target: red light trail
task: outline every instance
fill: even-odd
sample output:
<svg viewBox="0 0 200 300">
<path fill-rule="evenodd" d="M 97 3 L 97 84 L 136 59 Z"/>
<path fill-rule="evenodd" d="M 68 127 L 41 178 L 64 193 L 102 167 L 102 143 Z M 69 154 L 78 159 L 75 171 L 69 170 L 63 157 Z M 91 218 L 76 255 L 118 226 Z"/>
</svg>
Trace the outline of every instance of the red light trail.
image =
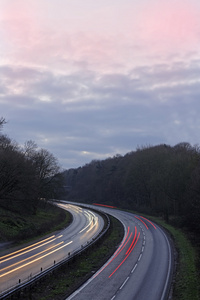
<svg viewBox="0 0 200 300">
<path fill-rule="evenodd" d="M 93 205 L 94 205 L 105 207 L 112 208 L 116 208 L 118 207 L 112 206 L 101 204 L 93 203 Z"/>
<path fill-rule="evenodd" d="M 127 249 L 126 255 L 127 255 L 135 241 L 137 233 L 137 227 L 135 227 L 135 234 L 132 242 L 128 250 Z"/>
<path fill-rule="evenodd" d="M 129 249 L 128 252 L 129 252 L 123 260 L 114 271 L 110 274 L 109 278 L 118 270 L 128 257 L 134 248 L 138 241 L 140 234 L 140 233 L 139 231 L 137 238 L 137 239 L 135 243 L 132 247 L 131 250 L 129 246 L 130 251 Z"/>
<path fill-rule="evenodd" d="M 148 227 L 145 222 L 138 217 L 135 216 L 135 218 L 139 219 L 145 226 L 148 230 Z"/>
<path fill-rule="evenodd" d="M 156 226 L 150 221 L 144 217 L 143 216 L 139 216 L 142 218 L 146 220 L 156 229 Z"/>
<path fill-rule="evenodd" d="M 118 269 L 119 269 L 129 256 L 132 252 L 136 245 L 138 241 L 140 236 L 140 232 L 137 231 L 137 227 L 135 225 L 135 231 L 133 239 L 127 251 L 126 251 L 124 259 L 121 262 L 109 276 L 110 279 L 115 273 Z M 130 228 L 128 227 L 127 233 L 123 241 L 120 246 L 115 253 L 113 257 L 95 276 L 95 277 L 97 276 L 118 256 L 128 243 L 133 235 L 133 232 L 130 232 Z M 146 229 L 148 230 L 149 228 L 145 222 L 144 221 L 144 220 L 148 222 L 156 229 L 156 226 L 150 221 L 144 217 L 140 216 L 140 217 L 135 216 L 135 218 L 136 218 L 145 225 Z M 97 205 L 104 206 L 109 207 L 109 206 L 98 204 L 94 204 Z"/>
<path fill-rule="evenodd" d="M 94 276 L 96 277 L 112 262 L 118 255 L 123 249 L 129 240 L 132 234 L 132 232 L 129 238 L 125 244 L 125 242 L 129 234 L 130 227 L 128 227 L 128 230 L 126 235 L 123 241 L 120 246 L 116 251 L 114 254 L 113 258 Z"/>
</svg>

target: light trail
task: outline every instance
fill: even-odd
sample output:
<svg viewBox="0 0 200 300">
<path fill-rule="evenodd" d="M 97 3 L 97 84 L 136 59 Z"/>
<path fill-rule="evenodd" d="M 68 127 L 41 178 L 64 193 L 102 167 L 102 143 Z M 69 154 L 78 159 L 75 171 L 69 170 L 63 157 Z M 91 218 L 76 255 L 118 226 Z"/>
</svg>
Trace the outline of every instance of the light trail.
<svg viewBox="0 0 200 300">
<path fill-rule="evenodd" d="M 0 257 L 0 259 L 4 259 L 5 258 L 13 255 L 23 251 L 32 247 L 34 247 L 34 246 L 44 242 L 45 241 L 46 241 L 55 237 L 55 235 L 54 235 L 50 237 L 38 242 L 26 247 L 14 252 L 8 254 L 4 256 Z"/>
<path fill-rule="evenodd" d="M 130 251 L 123 260 L 114 271 L 110 274 L 109 278 L 111 278 L 114 273 L 118 270 L 128 257 L 137 243 L 138 240 L 140 235 L 140 231 L 137 238 L 137 239 L 135 243 L 135 244 Z"/>
<path fill-rule="evenodd" d="M 156 226 L 150 221 L 146 218 L 142 216 L 139 216 L 149 222 L 156 230 Z"/>
<path fill-rule="evenodd" d="M 133 216 L 142 222 L 145 226 L 148 230 L 148 227 L 146 223 L 138 217 L 137 216 Z"/>
<path fill-rule="evenodd" d="M 92 219 L 91 220 L 90 223 L 80 231 L 78 232 L 80 233 L 87 229 L 91 224 L 94 218 L 95 220 L 98 219 L 91 211 L 87 211 L 89 212 L 85 212 L 88 216 L 88 220 Z M 95 225 L 96 227 L 96 222 L 91 228 L 86 231 L 89 232 Z"/>
<path fill-rule="evenodd" d="M 21 266 L 5 273 L 1 275 L 0 274 L 0 278 L 1 278 L 20 269 L 37 261 L 42 259 L 42 258 L 46 257 L 59 250 L 67 246 L 73 242 L 74 241 L 70 241 L 70 242 L 60 247 L 59 248 L 52 251 L 47 254 L 40 257 L 36 259 Z"/>
<path fill-rule="evenodd" d="M 32 256 L 22 260 L 6 267 L 0 270 L 0 272 L 4 271 L 5 270 L 13 267 L 20 264 L 21 263 L 26 261 L 32 259 L 32 258 L 42 254 L 43 253 L 48 251 L 64 243 L 64 241 L 60 242 L 59 244 L 55 245 L 52 246 L 42 251 L 41 252 L 36 254 Z"/>
<path fill-rule="evenodd" d="M 97 224 L 92 224 L 94 225 L 90 227 L 87 231 L 87 233 L 93 229 L 96 225 Z"/>
<path fill-rule="evenodd" d="M 61 235 L 57 237 L 46 242 L 31 249 L 25 251 L 21 253 L 19 253 L 15 255 L 1 261 L 0 263 L 2 263 L 17 257 L 21 255 L 23 255 L 34 250 L 39 248 L 50 243 L 51 242 L 55 241 L 57 239 L 62 237 L 64 235 Z M 26 249 L 25 247 L 24 249 Z M 29 247 L 30 249 L 30 246 Z"/>
<path fill-rule="evenodd" d="M 137 227 L 135 227 L 135 234 L 132 242 L 129 248 L 126 253 L 126 256 L 128 254 L 131 248 L 135 241 L 137 234 Z"/>
<path fill-rule="evenodd" d="M 120 246 L 116 251 L 114 254 L 114 255 L 111 260 L 107 262 L 103 268 L 94 275 L 94 278 L 98 276 L 111 262 L 115 259 L 125 246 L 130 238 L 130 236 L 126 243 L 125 242 L 129 234 L 130 227 L 128 227 L 128 230 L 126 235 L 123 241 Z"/>
<path fill-rule="evenodd" d="M 130 228 L 129 226 L 127 232 L 125 239 L 124 240 L 120 246 L 116 251 L 114 255 L 114 258 L 118 252 L 122 250 L 119 249 L 121 249 L 125 242 L 129 234 Z"/>
<path fill-rule="evenodd" d="M 106 205 L 101 204 L 93 203 L 93 205 L 105 207 L 112 208 L 116 208 L 118 207 Z"/>
<path fill-rule="evenodd" d="M 140 235 L 140 231 L 138 234 L 137 240 L 136 240 L 134 244 L 133 242 L 132 248 L 128 247 L 130 248 L 127 252 L 127 256 L 128 254 L 129 256 L 130 252 L 132 252 L 132 251 L 136 245 L 138 241 Z M 129 254 L 128 253 L 129 251 Z"/>
<path fill-rule="evenodd" d="M 80 231 L 78 232 L 80 233 L 87 229 L 91 224 L 92 223 L 92 219 L 89 224 Z"/>
<path fill-rule="evenodd" d="M 97 225 L 98 221 L 98 217 L 95 216 L 92 220 L 93 222 L 93 226 L 91 226 L 91 228 L 87 230 L 87 233 L 90 231 Z"/>
</svg>

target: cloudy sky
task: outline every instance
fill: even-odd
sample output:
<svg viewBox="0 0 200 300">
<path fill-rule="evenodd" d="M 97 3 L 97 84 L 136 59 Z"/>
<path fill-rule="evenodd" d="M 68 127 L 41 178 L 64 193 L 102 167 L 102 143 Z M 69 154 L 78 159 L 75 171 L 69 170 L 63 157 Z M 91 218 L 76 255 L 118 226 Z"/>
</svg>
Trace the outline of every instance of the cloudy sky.
<svg viewBox="0 0 200 300">
<path fill-rule="evenodd" d="M 46 148 L 57 157 L 62 167 L 67 169 L 84 165 L 94 159 L 102 159 L 134 150 L 138 146 L 164 143 L 174 145 L 180 142 L 188 142 L 194 145 L 200 142 L 200 0 L 74 0 L 0 0 L 0 115 L 8 121 L 3 132 L 21 144 L 28 140 L 34 140 L 40 148 Z"/>
</svg>

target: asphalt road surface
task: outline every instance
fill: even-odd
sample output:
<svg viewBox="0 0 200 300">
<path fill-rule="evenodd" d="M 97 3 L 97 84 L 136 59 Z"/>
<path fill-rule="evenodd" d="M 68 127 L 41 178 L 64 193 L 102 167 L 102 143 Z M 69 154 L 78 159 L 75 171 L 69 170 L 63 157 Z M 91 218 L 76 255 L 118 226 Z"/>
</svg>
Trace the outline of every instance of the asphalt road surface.
<svg viewBox="0 0 200 300">
<path fill-rule="evenodd" d="M 162 300 L 167 299 L 168 290 L 171 283 L 171 274 L 173 266 L 173 259 L 170 244 L 166 235 L 159 226 L 141 216 L 119 210 L 107 208 L 102 208 L 103 211 L 112 215 L 117 218 L 123 223 L 125 231 L 124 239 L 119 247 L 107 263 L 97 272 L 86 283 L 70 296 L 66 299 L 81 300 L 89 299 L 96 300 Z"/>
<path fill-rule="evenodd" d="M 104 226 L 104 222 L 101 216 L 87 208 L 83 208 L 68 204 L 57 204 L 72 213 L 73 217 L 72 223 L 64 230 L 56 234 L 34 243 L 16 251 L 0 257 L 0 294 L 14 287 L 19 284 L 27 281 L 39 273 L 43 272 L 81 248 L 101 232 Z"/>
</svg>

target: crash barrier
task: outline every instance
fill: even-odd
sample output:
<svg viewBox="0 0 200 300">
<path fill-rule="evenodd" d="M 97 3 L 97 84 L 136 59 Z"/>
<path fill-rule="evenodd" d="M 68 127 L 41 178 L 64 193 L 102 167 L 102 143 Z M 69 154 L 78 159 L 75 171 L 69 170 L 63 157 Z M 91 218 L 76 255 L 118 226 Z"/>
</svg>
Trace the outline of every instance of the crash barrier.
<svg viewBox="0 0 200 300">
<path fill-rule="evenodd" d="M 42 278 L 44 277 L 55 270 L 59 268 L 65 264 L 70 262 L 72 260 L 77 256 L 81 254 L 85 251 L 90 247 L 99 241 L 107 232 L 110 227 L 110 219 L 107 214 L 97 209 L 98 213 L 103 216 L 104 222 L 104 227 L 102 231 L 94 238 L 89 241 L 85 244 L 81 245 L 79 249 L 73 252 L 68 254 L 63 260 L 59 262 L 53 261 L 53 265 L 47 269 L 46 270 L 40 269 L 38 273 L 34 276 L 29 276 L 25 282 L 21 282 L 20 278 L 19 281 L 17 285 L 7 290 L 2 292 L 0 295 L 0 299 L 6 299 L 18 293 L 22 290 L 34 284 Z"/>
</svg>

